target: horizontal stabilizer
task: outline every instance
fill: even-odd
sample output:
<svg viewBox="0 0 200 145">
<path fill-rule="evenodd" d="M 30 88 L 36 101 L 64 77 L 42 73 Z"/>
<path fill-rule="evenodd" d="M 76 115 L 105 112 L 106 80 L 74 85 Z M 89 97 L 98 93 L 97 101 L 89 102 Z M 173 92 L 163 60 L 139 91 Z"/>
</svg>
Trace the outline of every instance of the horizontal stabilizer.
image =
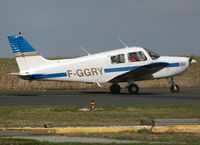
<svg viewBox="0 0 200 145">
<path fill-rule="evenodd" d="M 8 75 L 20 76 L 20 72 L 16 72 L 18 73 L 8 73 Z"/>
<path fill-rule="evenodd" d="M 19 72 L 15 73 L 9 73 L 8 75 L 20 76 L 22 79 L 29 80 L 36 80 L 40 79 L 53 78 L 61 77 L 65 77 L 68 75 L 64 72 L 62 73 L 58 73 L 44 74 L 22 74 Z"/>
</svg>

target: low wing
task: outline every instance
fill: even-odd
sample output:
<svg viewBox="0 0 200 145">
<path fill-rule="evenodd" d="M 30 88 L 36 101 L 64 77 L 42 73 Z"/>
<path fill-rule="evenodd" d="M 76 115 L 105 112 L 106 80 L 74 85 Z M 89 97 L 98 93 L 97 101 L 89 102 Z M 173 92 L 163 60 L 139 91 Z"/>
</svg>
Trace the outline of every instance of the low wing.
<svg viewBox="0 0 200 145">
<path fill-rule="evenodd" d="M 159 71 L 169 65 L 170 64 L 162 62 L 160 63 L 153 63 L 139 67 L 133 70 L 130 70 L 130 71 L 116 77 L 110 80 L 109 82 L 127 82 L 131 80 L 135 81 L 149 79 L 153 78 L 152 74 L 157 73 L 155 72 Z"/>
</svg>

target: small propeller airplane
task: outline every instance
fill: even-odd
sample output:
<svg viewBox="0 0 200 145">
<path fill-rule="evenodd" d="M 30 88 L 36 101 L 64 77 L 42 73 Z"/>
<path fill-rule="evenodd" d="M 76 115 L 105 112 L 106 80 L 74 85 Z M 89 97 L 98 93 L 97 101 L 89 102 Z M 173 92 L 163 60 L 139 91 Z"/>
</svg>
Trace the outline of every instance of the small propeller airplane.
<svg viewBox="0 0 200 145">
<path fill-rule="evenodd" d="M 8 36 L 9 41 L 17 62 L 20 72 L 15 73 L 11 73 L 8 75 L 15 75 L 19 76 L 23 79 L 28 80 L 41 80 L 62 81 L 81 82 L 96 83 L 100 88 L 102 83 L 108 82 L 112 83 L 110 89 L 111 93 L 120 93 L 121 89 L 119 82 L 127 82 L 128 84 L 127 90 L 132 94 L 137 94 L 139 90 L 139 86 L 133 83 L 137 81 L 158 79 L 167 78 L 171 78 L 171 92 L 176 93 L 180 91 L 179 87 L 173 80 L 173 76 L 178 75 L 184 73 L 188 69 L 189 65 L 197 62 L 193 58 L 181 57 L 161 56 L 153 52 L 143 48 L 139 47 L 128 47 L 120 40 L 126 47 L 121 49 L 94 54 L 88 54 L 88 56 L 84 56 L 70 59 L 48 60 L 42 57 L 26 40 L 20 33 L 16 36 Z"/>
</svg>

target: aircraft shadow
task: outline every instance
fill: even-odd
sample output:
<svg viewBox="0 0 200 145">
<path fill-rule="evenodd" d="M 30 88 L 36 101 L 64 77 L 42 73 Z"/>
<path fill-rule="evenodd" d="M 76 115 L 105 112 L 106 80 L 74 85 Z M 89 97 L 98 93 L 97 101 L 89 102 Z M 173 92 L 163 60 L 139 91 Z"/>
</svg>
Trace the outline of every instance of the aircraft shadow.
<svg viewBox="0 0 200 145">
<path fill-rule="evenodd" d="M 170 99 L 181 100 L 179 99 L 186 100 L 200 100 L 200 95 L 199 97 L 197 96 L 193 96 L 195 97 L 188 95 L 189 96 L 184 96 L 181 94 L 168 94 L 168 95 L 164 93 L 158 93 L 160 92 L 155 93 L 149 92 L 143 92 L 136 94 L 131 94 L 124 92 L 119 93 L 121 94 L 113 94 L 108 91 L 78 91 L 81 93 L 86 94 L 103 95 L 110 95 L 118 97 L 122 96 L 121 97 L 127 96 L 135 98 L 150 98 L 154 99 L 152 98 L 165 99 Z"/>
<path fill-rule="evenodd" d="M 29 93 L 12 93 L 10 94 L 6 94 L 9 96 L 41 96 L 41 94 L 37 94 Z"/>
<path fill-rule="evenodd" d="M 87 94 L 100 94 L 113 95 L 124 95 L 135 96 L 140 95 L 138 96 L 143 95 L 157 95 L 160 93 L 147 93 L 149 92 L 145 93 L 139 93 L 135 95 L 134 94 L 130 94 L 125 92 L 122 92 L 118 94 L 113 94 L 108 91 L 79 91 L 80 93 Z"/>
</svg>

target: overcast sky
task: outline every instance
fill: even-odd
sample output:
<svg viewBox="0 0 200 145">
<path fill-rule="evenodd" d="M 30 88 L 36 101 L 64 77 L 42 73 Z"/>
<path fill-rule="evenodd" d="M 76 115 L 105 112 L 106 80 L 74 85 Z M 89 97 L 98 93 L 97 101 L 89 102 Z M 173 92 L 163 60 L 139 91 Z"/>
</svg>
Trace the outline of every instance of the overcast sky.
<svg viewBox="0 0 200 145">
<path fill-rule="evenodd" d="M 94 53 L 121 48 L 124 46 L 115 38 L 118 36 L 129 46 L 137 46 L 146 47 L 162 55 L 200 55 L 200 0 L 0 0 L 0 57 L 13 57 L 13 55 L 6 36 L 13 35 L 17 35 L 19 31 L 20 31 L 33 47 L 37 48 L 39 53 L 45 57 L 73 57 L 85 55 L 85 53 L 76 45 L 80 45 L 91 53 Z"/>
</svg>

